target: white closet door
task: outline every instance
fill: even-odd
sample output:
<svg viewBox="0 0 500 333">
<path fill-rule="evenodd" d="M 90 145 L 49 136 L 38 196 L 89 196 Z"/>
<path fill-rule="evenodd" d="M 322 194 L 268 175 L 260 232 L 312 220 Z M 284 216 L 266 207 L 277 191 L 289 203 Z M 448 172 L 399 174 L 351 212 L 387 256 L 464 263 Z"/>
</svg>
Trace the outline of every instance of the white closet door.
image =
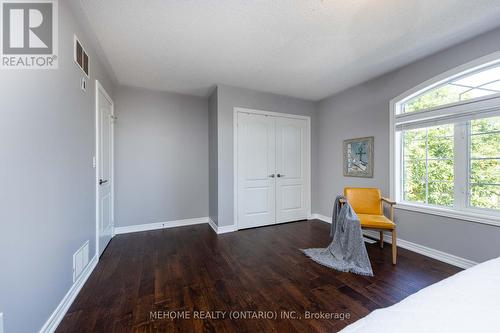
<svg viewBox="0 0 500 333">
<path fill-rule="evenodd" d="M 275 150 L 275 118 L 262 115 L 238 113 L 238 145 L 237 149 L 238 153 L 237 159 L 238 167 L 238 228 L 246 228 L 272 224 L 275 223 Z"/>
<path fill-rule="evenodd" d="M 113 165 L 113 124 L 112 115 L 113 107 L 112 102 L 99 87 L 97 91 L 98 105 L 99 134 L 98 139 L 99 155 L 98 174 L 99 178 L 98 185 L 98 198 L 99 202 L 98 209 L 98 218 L 99 220 L 98 233 L 99 242 L 98 247 L 100 256 L 110 241 L 113 235 L 113 194 L 112 185 L 114 180 L 112 171 Z"/>
<path fill-rule="evenodd" d="M 308 211 L 307 203 L 309 176 L 308 165 L 307 161 L 308 155 L 308 132 L 307 121 L 302 119 L 284 118 L 277 117 L 276 122 L 276 219 L 277 223 L 307 219 Z"/>
</svg>

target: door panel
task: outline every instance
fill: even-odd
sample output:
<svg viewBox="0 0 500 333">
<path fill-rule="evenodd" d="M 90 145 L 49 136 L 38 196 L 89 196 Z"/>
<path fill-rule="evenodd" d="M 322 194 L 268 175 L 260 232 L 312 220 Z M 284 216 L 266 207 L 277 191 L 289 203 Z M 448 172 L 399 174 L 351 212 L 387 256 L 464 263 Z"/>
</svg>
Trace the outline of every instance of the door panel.
<svg viewBox="0 0 500 333">
<path fill-rule="evenodd" d="M 303 189 L 302 185 L 281 185 L 282 195 L 282 208 L 286 210 L 300 209 L 302 207 L 303 197 L 302 193 Z"/>
<path fill-rule="evenodd" d="M 111 196 L 112 195 L 108 194 L 101 198 L 100 205 L 101 214 L 100 225 L 100 231 L 106 231 L 111 225 L 111 218 L 110 220 L 111 212 Z M 106 243 L 105 244 L 101 244 L 105 246 L 108 244 Z"/>
<path fill-rule="evenodd" d="M 275 127 L 273 118 L 261 115 L 238 113 L 238 136 L 237 140 L 238 144 L 237 150 L 238 176 L 238 228 L 244 228 L 253 227 L 271 224 L 275 223 L 275 178 L 270 177 L 275 173 Z"/>
<path fill-rule="evenodd" d="M 99 224 L 98 222 L 99 252 L 100 256 L 113 236 L 113 217 L 112 168 L 112 153 L 113 155 L 112 138 L 113 133 L 112 126 L 112 103 L 98 88 L 98 118 L 99 122 L 98 127 L 99 132 L 98 139 L 99 158 L 98 169 L 98 197 L 99 203 L 98 210 Z"/>
<path fill-rule="evenodd" d="M 308 175 L 309 175 L 307 159 L 308 157 L 308 134 L 307 121 L 302 119 L 286 118 L 276 117 L 276 173 L 280 176 L 276 178 L 276 219 L 277 223 L 306 219 L 308 214 L 307 199 Z"/>
</svg>

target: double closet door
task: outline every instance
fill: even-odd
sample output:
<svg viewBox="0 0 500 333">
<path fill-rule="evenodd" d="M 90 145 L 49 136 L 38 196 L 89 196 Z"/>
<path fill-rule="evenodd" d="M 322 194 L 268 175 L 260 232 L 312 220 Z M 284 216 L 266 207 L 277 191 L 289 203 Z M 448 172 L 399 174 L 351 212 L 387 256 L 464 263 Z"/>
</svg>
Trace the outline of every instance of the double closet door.
<svg viewBox="0 0 500 333">
<path fill-rule="evenodd" d="M 309 208 L 309 144 L 308 119 L 283 117 L 237 112 L 237 216 L 239 229 L 254 227 L 307 219 Z"/>
</svg>

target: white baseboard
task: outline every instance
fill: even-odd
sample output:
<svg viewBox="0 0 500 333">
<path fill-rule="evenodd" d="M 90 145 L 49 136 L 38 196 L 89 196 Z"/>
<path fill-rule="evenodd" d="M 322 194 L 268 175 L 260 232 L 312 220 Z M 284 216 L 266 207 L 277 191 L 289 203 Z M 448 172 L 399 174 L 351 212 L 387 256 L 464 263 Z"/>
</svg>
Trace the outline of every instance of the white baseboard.
<svg viewBox="0 0 500 333">
<path fill-rule="evenodd" d="M 71 287 L 59 304 L 55 310 L 40 330 L 39 333 L 51 333 L 55 332 L 55 331 L 65 315 L 78 294 L 96 266 L 98 262 L 98 258 L 96 254 L 86 267 L 80 276 Z"/>
<path fill-rule="evenodd" d="M 432 258 L 455 266 L 466 269 L 471 267 L 477 264 L 477 262 L 450 254 L 442 251 L 431 248 L 425 246 L 401 239 L 402 238 L 397 238 L 397 246 Z M 364 234 L 371 237 L 378 239 L 379 235 L 379 231 L 368 230 L 364 230 Z M 392 238 L 390 233 L 384 233 L 384 240 L 392 245 Z"/>
<path fill-rule="evenodd" d="M 165 222 L 160 222 L 144 224 L 128 226 L 120 227 L 115 227 L 115 234 L 121 234 L 154 230 L 168 228 L 176 227 L 193 225 L 198 224 L 209 223 L 210 218 L 206 217 L 202 217 L 198 218 L 194 218 L 188 219 L 176 220 Z"/>
<path fill-rule="evenodd" d="M 320 220 L 324 222 L 331 223 L 331 217 L 329 217 L 319 214 L 313 213 L 315 214 L 312 214 L 310 219 L 316 219 Z"/>
<path fill-rule="evenodd" d="M 153 230 L 176 227 L 185 226 L 208 223 L 214 231 L 218 234 L 233 232 L 238 230 L 235 225 L 223 226 L 219 227 L 208 217 L 202 217 L 200 218 L 196 218 L 154 223 L 145 224 L 129 226 L 115 228 L 115 234 L 122 234 L 145 231 Z"/>
<path fill-rule="evenodd" d="M 217 232 L 217 234 L 220 234 L 234 232 L 238 230 L 236 226 L 234 225 L 227 225 L 229 226 L 224 226 L 218 227 Z"/>
<path fill-rule="evenodd" d="M 217 226 L 213 220 L 209 218 L 208 221 L 209 224 L 216 234 L 221 234 L 226 233 L 233 232 L 238 230 L 236 226 L 237 225 L 221 226 L 222 227 Z"/>
<path fill-rule="evenodd" d="M 466 269 L 471 267 L 477 264 L 477 262 L 450 254 L 442 251 L 431 248 L 418 244 L 408 241 L 402 239 L 398 237 L 397 240 L 397 246 L 432 258 L 455 266 Z M 320 214 L 312 214 L 312 218 L 320 220 L 324 222 L 331 223 L 331 218 Z M 372 230 L 363 230 L 364 235 L 379 239 L 379 232 Z M 384 236 L 384 241 L 392 244 L 392 238 L 390 234 L 386 233 Z"/>
</svg>

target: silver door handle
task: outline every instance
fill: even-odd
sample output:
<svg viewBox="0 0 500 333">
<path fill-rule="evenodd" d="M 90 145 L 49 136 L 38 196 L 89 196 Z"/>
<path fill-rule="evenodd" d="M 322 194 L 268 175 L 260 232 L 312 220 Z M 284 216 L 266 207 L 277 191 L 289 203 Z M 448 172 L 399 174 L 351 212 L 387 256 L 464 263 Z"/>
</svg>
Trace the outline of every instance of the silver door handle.
<svg viewBox="0 0 500 333">
<path fill-rule="evenodd" d="M 273 174 L 269 175 L 270 178 L 274 178 L 275 176 L 275 174 Z"/>
<path fill-rule="evenodd" d="M 286 176 L 283 174 L 279 174 L 278 172 L 277 176 L 278 178 Z"/>
<path fill-rule="evenodd" d="M 108 180 L 106 180 L 100 179 L 99 181 L 99 185 L 102 185 L 108 182 Z"/>
</svg>

